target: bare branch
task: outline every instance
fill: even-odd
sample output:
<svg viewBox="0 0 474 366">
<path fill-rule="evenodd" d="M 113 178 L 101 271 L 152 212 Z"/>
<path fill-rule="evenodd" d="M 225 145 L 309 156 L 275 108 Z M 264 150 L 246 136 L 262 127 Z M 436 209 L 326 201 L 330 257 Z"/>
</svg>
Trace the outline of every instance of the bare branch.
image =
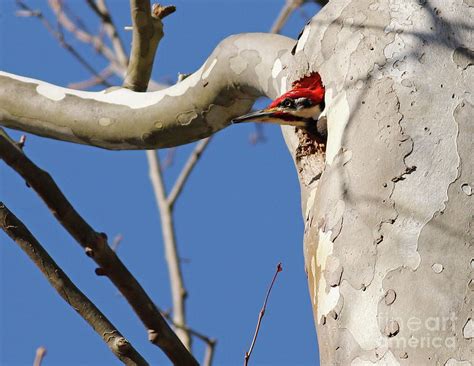
<svg viewBox="0 0 474 366">
<path fill-rule="evenodd" d="M 102 70 L 99 74 L 99 76 L 94 76 L 90 79 L 78 82 L 72 83 L 71 83 L 67 86 L 72 89 L 86 90 L 95 86 L 100 85 L 105 85 L 110 84 L 107 82 L 107 78 L 108 78 L 114 74 L 113 70 L 111 66 L 109 66 Z"/>
<path fill-rule="evenodd" d="M 115 253 L 117 251 L 119 246 L 123 240 L 123 235 L 121 234 L 117 234 L 114 238 L 112 242 L 111 248 Z"/>
<path fill-rule="evenodd" d="M 176 153 L 177 148 L 175 147 L 168 149 L 164 158 L 161 165 L 163 171 L 164 171 L 168 168 L 173 165 Z"/>
<path fill-rule="evenodd" d="M 176 11 L 176 7 L 172 5 L 167 6 L 163 6 L 159 4 L 155 3 L 152 8 L 152 13 L 153 17 L 160 19 L 163 19 Z"/>
<path fill-rule="evenodd" d="M 119 35 L 117 28 L 114 23 L 111 16 L 106 3 L 105 0 L 86 0 L 88 4 L 91 8 L 100 18 L 103 24 L 105 30 L 108 36 L 112 43 L 113 48 L 118 61 L 120 65 L 124 68 L 126 68 L 128 64 L 128 58 L 122 40 Z"/>
<path fill-rule="evenodd" d="M 172 316 L 171 318 L 170 312 L 162 312 L 162 315 L 174 325 L 177 328 L 183 329 L 189 332 L 189 334 L 201 340 L 206 343 L 206 349 L 204 357 L 203 366 L 211 366 L 213 360 L 215 349 L 217 342 L 218 341 L 207 336 L 202 333 L 195 330 L 189 327 L 178 324 L 173 323 Z"/>
<path fill-rule="evenodd" d="M 46 355 L 47 352 L 45 347 L 43 347 L 41 346 L 37 348 L 33 366 L 41 366 L 43 360 Z"/>
<path fill-rule="evenodd" d="M 195 330 L 185 325 L 178 324 L 173 322 L 173 319 L 169 311 L 167 312 L 162 312 L 162 315 L 168 320 L 177 328 L 179 328 L 188 331 L 191 335 L 196 337 L 197 338 L 208 344 L 211 343 L 217 343 L 216 340 L 207 336 L 202 333 Z"/>
<path fill-rule="evenodd" d="M 303 4 L 304 0 L 286 0 L 286 2 L 279 14 L 279 15 L 272 26 L 270 32 L 273 33 L 280 33 L 281 30 L 286 23 L 289 18 L 294 11 Z"/>
<path fill-rule="evenodd" d="M 210 137 L 200 141 L 196 146 L 193 151 L 190 155 L 178 178 L 175 183 L 167 199 L 168 204 L 172 209 L 187 180 L 192 171 L 211 139 Z"/>
<path fill-rule="evenodd" d="M 133 29 L 132 48 L 126 76 L 123 85 L 123 87 L 136 91 L 143 92 L 147 90 L 148 84 L 150 79 L 157 47 L 164 34 L 163 29 L 162 17 L 163 17 L 173 12 L 172 7 L 163 7 L 155 5 L 153 11 L 153 17 L 149 0 L 131 0 L 130 4 Z"/>
<path fill-rule="evenodd" d="M 185 288 L 175 235 L 174 224 L 172 216 L 172 210 L 167 201 L 166 194 L 161 171 L 160 162 L 155 151 L 150 150 L 146 152 L 148 160 L 150 176 L 156 200 L 160 215 L 166 260 L 168 268 L 172 295 L 173 311 L 173 315 L 172 319 L 174 324 L 182 325 L 182 327 L 176 327 L 176 333 L 189 350 L 191 347 L 191 339 L 189 331 L 186 327 L 186 320 L 185 301 L 187 296 L 187 292 Z"/>
<path fill-rule="evenodd" d="M 77 241 L 85 250 L 86 254 L 92 258 L 99 266 L 98 272 L 107 276 L 125 297 L 148 330 L 151 342 L 161 348 L 173 363 L 185 365 L 198 365 L 194 357 L 189 353 L 161 315 L 159 310 L 141 286 L 109 246 L 105 234 L 96 232 L 77 212 L 66 198 L 49 174 L 37 167 L 7 136 L 3 129 L 0 134 L 0 157 L 19 174 L 23 177 L 30 187 L 34 189 L 50 209 L 61 224 Z"/>
<path fill-rule="evenodd" d="M 61 0 L 48 0 L 49 5 L 56 17 L 59 24 L 76 37 L 80 41 L 84 43 L 90 44 L 98 53 L 110 61 L 111 63 L 118 64 L 114 53 L 104 42 L 100 37 L 91 34 L 87 32 L 83 29 L 75 25 L 73 21 L 62 11 Z"/>
<path fill-rule="evenodd" d="M 244 366 L 247 366 L 249 360 L 254 348 L 259 332 L 262 320 L 266 310 L 267 304 L 270 294 L 279 272 L 283 270 L 281 263 L 278 263 L 277 267 L 269 287 L 267 291 L 263 305 L 259 313 L 257 324 L 251 345 L 248 351 L 246 352 L 244 360 Z"/>
<path fill-rule="evenodd" d="M 232 36 L 223 41 L 199 70 L 179 83 L 163 90 L 147 93 L 136 93 L 127 89 L 120 88 L 103 92 L 83 92 L 59 87 L 39 81 L 0 72 L 0 125 L 62 140 L 114 149 L 145 149 L 170 147 L 202 139 L 229 125 L 231 119 L 248 111 L 257 97 L 263 95 L 273 98 L 280 94 L 280 85 L 289 68 L 282 68 L 273 83 L 262 86 L 260 80 L 268 80 L 280 68 L 274 69 L 275 59 L 279 60 L 278 65 L 290 64 L 292 59 L 289 51 L 294 44 L 293 40 L 277 35 L 260 33 Z M 235 57 L 245 57 L 258 54 L 261 60 L 258 66 L 258 79 L 253 72 L 236 73 L 229 60 Z M 246 64 L 251 68 L 257 67 L 248 60 Z"/>
<path fill-rule="evenodd" d="M 105 342 L 114 354 L 126 365 L 149 365 L 144 359 L 120 333 L 116 328 L 96 306 L 80 291 L 63 271 L 55 262 L 22 222 L 0 201 L 0 225 L 2 229 L 10 238 L 16 242 L 35 264 L 58 293 L 96 332 Z M 35 364 L 40 364 L 45 352 L 38 349 Z"/>
<path fill-rule="evenodd" d="M 213 361 L 215 350 L 216 342 L 215 340 L 211 340 L 211 342 L 208 342 L 206 346 L 206 349 L 203 364 L 205 366 L 211 366 Z"/>
<path fill-rule="evenodd" d="M 32 9 L 21 0 L 16 0 L 17 4 L 22 10 L 21 16 L 25 16 L 28 15 L 38 18 L 44 26 L 56 39 L 60 45 L 70 53 L 73 57 L 77 59 L 80 64 L 85 68 L 93 75 L 99 78 L 100 76 L 99 74 L 91 64 L 70 44 L 66 42 L 62 33 L 54 28 L 50 22 L 46 19 L 40 11 L 34 10 Z M 106 86 L 112 86 L 108 82 L 104 80 L 103 84 Z"/>
</svg>

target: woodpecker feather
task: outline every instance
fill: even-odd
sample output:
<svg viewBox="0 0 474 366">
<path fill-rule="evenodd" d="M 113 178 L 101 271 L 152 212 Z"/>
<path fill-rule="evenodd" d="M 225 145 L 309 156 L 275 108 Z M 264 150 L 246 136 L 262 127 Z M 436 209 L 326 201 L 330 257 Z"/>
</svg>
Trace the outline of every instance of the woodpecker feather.
<svg viewBox="0 0 474 366">
<path fill-rule="evenodd" d="M 316 71 L 296 81 L 292 85 L 292 89 L 274 100 L 268 107 L 262 110 L 249 113 L 234 119 L 232 123 L 238 123 L 250 121 L 256 121 L 290 125 L 297 126 L 305 126 L 309 123 L 313 123 L 317 121 L 319 116 L 325 107 L 324 100 L 325 89 L 320 76 Z"/>
<path fill-rule="evenodd" d="M 325 89 L 322 83 L 320 75 L 316 72 L 312 72 L 310 75 L 306 76 L 299 80 L 295 81 L 292 85 L 292 89 L 274 100 L 269 106 L 268 108 L 272 108 L 276 107 L 283 101 L 288 98 L 292 99 L 303 98 L 308 98 L 315 104 L 319 104 L 324 100 Z"/>
</svg>

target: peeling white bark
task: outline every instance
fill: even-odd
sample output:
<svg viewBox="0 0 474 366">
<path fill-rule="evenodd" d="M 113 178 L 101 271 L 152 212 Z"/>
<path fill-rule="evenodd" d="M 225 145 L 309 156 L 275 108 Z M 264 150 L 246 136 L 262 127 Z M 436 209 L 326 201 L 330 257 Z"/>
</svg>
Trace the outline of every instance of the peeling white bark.
<svg viewBox="0 0 474 366">
<path fill-rule="evenodd" d="M 302 202 L 305 221 L 305 261 L 323 365 L 471 365 L 474 355 L 472 340 L 473 289 L 472 285 L 474 248 L 472 229 L 474 206 L 472 199 L 473 170 L 474 62 L 474 6 L 467 1 L 367 0 L 332 0 L 307 26 L 296 48 L 294 75 L 317 69 L 326 85 L 328 140 L 323 174 L 317 183 L 311 180 L 321 173 L 307 168 L 316 165 L 317 156 L 296 159 L 302 187 Z M 299 148 L 289 129 L 284 133 L 292 153 Z"/>
<path fill-rule="evenodd" d="M 280 80 L 287 71 L 276 69 L 276 62 L 287 66 L 289 59 L 289 52 L 295 41 L 278 35 L 256 33 L 233 36 L 223 40 L 200 69 L 182 81 L 168 88 L 154 92 L 138 93 L 122 88 L 115 88 L 98 92 L 85 92 L 60 87 L 41 81 L 10 74 L 6 72 L 0 72 L 0 123 L 4 126 L 53 138 L 111 149 L 148 149 L 180 145 L 206 137 L 230 124 L 231 119 L 248 111 L 258 96 L 277 97 L 281 92 Z M 275 72 L 281 78 L 274 78 Z"/>
</svg>

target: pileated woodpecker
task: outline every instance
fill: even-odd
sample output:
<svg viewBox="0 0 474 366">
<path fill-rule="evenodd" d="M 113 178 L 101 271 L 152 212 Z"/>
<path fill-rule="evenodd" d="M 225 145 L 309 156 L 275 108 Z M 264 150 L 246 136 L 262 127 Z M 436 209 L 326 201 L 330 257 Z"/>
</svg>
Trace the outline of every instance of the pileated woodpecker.
<svg viewBox="0 0 474 366">
<path fill-rule="evenodd" d="M 289 125 L 301 127 L 315 127 L 319 135 L 326 137 L 327 133 L 327 128 L 325 120 L 318 121 L 319 116 L 325 107 L 324 98 L 325 89 L 322 83 L 320 75 L 316 72 L 314 72 L 293 83 L 292 89 L 274 100 L 267 108 L 257 111 L 236 118 L 231 122 L 238 123 L 250 121 L 276 123 L 282 125 Z"/>
</svg>

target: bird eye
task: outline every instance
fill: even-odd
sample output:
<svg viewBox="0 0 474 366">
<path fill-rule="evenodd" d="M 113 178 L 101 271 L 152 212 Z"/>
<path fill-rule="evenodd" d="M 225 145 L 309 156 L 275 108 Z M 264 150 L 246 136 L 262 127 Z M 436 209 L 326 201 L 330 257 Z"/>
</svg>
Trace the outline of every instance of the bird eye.
<svg viewBox="0 0 474 366">
<path fill-rule="evenodd" d="M 289 98 L 288 98 L 284 100 L 283 101 L 281 104 L 282 107 L 289 108 L 294 108 L 295 106 L 295 104 L 293 100 Z"/>
</svg>

